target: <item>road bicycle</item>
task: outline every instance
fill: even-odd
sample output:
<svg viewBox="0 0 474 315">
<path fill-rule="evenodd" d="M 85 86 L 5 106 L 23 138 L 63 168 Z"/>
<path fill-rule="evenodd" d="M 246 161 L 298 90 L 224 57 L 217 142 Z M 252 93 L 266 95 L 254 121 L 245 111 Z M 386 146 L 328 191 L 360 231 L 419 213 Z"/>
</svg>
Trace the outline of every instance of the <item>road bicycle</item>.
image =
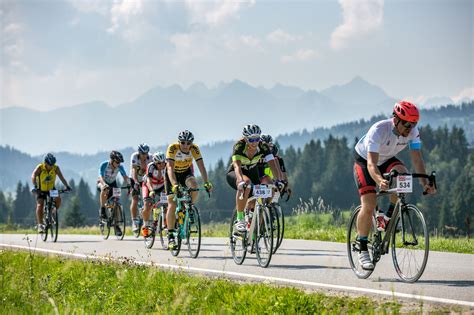
<svg viewBox="0 0 474 315">
<path fill-rule="evenodd" d="M 253 185 L 251 195 L 248 199 L 247 203 L 256 199 L 255 209 L 253 212 L 247 210 L 246 220 L 247 224 L 247 230 L 242 233 L 234 230 L 234 225 L 237 220 L 237 210 L 234 211 L 230 227 L 230 246 L 233 259 L 236 264 L 241 265 L 244 261 L 246 257 L 248 249 L 252 253 L 256 254 L 258 264 L 264 268 L 268 267 L 272 258 L 274 242 L 274 227 L 272 226 L 271 205 L 271 199 L 273 195 L 274 185 Z M 242 193 L 238 199 L 243 199 Z M 244 190 L 247 187 L 244 184 Z"/>
<path fill-rule="evenodd" d="M 164 249 L 168 249 L 167 239 L 166 234 L 166 214 L 168 201 L 166 195 L 163 191 L 160 195 L 156 195 L 153 199 L 152 212 L 153 219 L 148 236 L 144 236 L 144 240 L 146 248 L 150 249 L 153 247 L 157 233 L 159 235 L 161 244 Z"/>
<path fill-rule="evenodd" d="M 43 220 L 42 224 L 44 225 L 44 232 L 40 233 L 42 241 L 46 241 L 48 237 L 48 230 L 50 234 L 52 242 L 56 242 L 58 237 L 59 223 L 58 212 L 56 206 L 55 198 L 64 193 L 68 193 L 70 190 L 49 190 L 51 191 L 45 192 L 46 198 L 43 209 Z"/>
<path fill-rule="evenodd" d="M 105 204 L 105 211 L 106 217 L 105 219 L 101 219 L 99 224 L 100 232 L 104 240 L 107 240 L 110 234 L 111 227 L 115 228 L 114 229 L 114 233 L 118 240 L 123 240 L 126 230 L 126 222 L 124 210 L 120 200 L 121 195 L 121 191 L 125 189 L 130 190 L 130 186 L 123 186 L 125 187 L 112 188 L 112 196 L 108 198 Z"/>
<path fill-rule="evenodd" d="M 427 263 L 429 252 L 429 235 L 423 214 L 415 205 L 407 203 L 406 195 L 413 192 L 413 178 L 428 178 L 430 186 L 436 187 L 436 173 L 432 171 L 431 175 L 400 173 L 393 170 L 389 173 L 383 174 L 384 179 L 388 179 L 391 187 L 394 179 L 396 182 L 395 187 L 385 191 L 377 192 L 377 198 L 390 194 L 397 194 L 398 197 L 392 217 L 384 231 L 377 231 L 375 210 L 372 216 L 372 226 L 368 236 L 368 248 L 374 267 L 384 254 L 388 254 L 390 246 L 394 267 L 402 282 L 415 283 L 423 273 Z M 374 270 L 365 270 L 359 265 L 358 256 L 360 249 L 360 244 L 357 238 L 357 218 L 362 206 L 358 206 L 353 212 L 347 230 L 347 249 L 350 266 L 358 278 L 365 279 L 371 275 Z"/>
<path fill-rule="evenodd" d="M 174 247 L 169 249 L 173 256 L 178 256 L 183 242 L 187 244 L 189 253 L 192 258 L 197 258 L 200 252 L 201 240 L 201 223 L 199 209 L 192 203 L 191 192 L 198 191 L 206 191 L 210 198 L 210 192 L 204 188 L 190 188 L 179 186 L 178 188 L 178 192 L 174 198 L 177 203 L 177 207 L 175 212 L 176 216 L 176 225 L 174 237 L 176 242 Z"/>
</svg>

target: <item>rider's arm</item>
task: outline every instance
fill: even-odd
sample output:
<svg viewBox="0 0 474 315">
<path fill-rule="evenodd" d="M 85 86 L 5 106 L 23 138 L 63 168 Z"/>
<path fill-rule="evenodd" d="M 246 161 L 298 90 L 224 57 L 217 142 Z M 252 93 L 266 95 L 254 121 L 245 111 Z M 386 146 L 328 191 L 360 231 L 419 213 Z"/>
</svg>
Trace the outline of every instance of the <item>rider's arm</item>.
<svg viewBox="0 0 474 315">
<path fill-rule="evenodd" d="M 422 174 L 426 174 L 424 163 L 422 156 L 421 150 L 410 150 L 410 154 L 412 162 L 413 165 L 416 173 Z M 420 185 L 424 188 L 424 190 L 430 193 L 434 193 L 436 191 L 435 187 L 433 187 L 429 186 L 429 180 L 426 178 L 419 178 Z"/>
<path fill-rule="evenodd" d="M 204 164 L 203 159 L 200 159 L 196 161 L 196 163 L 198 167 L 202 178 L 204 182 L 206 182 L 208 181 L 208 177 L 205 165 Z"/>
<path fill-rule="evenodd" d="M 33 186 L 36 188 L 38 187 L 37 184 L 38 184 L 36 180 L 39 175 L 41 171 L 41 167 L 42 166 L 38 165 L 33 172 L 31 178 Z"/>
<path fill-rule="evenodd" d="M 167 164 L 167 170 L 168 176 L 170 180 L 170 181 L 173 186 L 178 184 L 177 181 L 174 170 L 174 160 L 168 159 Z"/>
<path fill-rule="evenodd" d="M 231 163 L 233 164 L 235 175 L 236 173 L 237 184 L 242 182 L 244 181 L 243 176 L 242 170 L 241 167 L 241 161 L 239 160 L 235 160 Z"/>
<path fill-rule="evenodd" d="M 368 152 L 367 157 L 367 168 L 369 172 L 370 175 L 379 186 L 385 181 L 377 166 L 377 165 L 379 158 L 379 153 L 375 152 Z"/>
<path fill-rule="evenodd" d="M 136 154 L 132 154 L 130 162 L 130 174 L 131 179 L 132 179 L 136 182 L 138 182 L 138 179 L 137 172 L 140 167 L 137 163 L 138 163 L 138 161 L 134 161 L 134 155 Z M 138 160 L 138 157 L 137 158 Z"/>
<path fill-rule="evenodd" d="M 130 178 L 128 177 L 124 168 L 123 165 L 120 164 L 119 167 L 119 171 L 125 182 L 129 185 L 130 185 Z"/>
<path fill-rule="evenodd" d="M 68 183 L 64 177 L 58 165 L 56 171 L 56 172 L 59 178 L 65 187 L 70 188 L 69 184 Z"/>
</svg>

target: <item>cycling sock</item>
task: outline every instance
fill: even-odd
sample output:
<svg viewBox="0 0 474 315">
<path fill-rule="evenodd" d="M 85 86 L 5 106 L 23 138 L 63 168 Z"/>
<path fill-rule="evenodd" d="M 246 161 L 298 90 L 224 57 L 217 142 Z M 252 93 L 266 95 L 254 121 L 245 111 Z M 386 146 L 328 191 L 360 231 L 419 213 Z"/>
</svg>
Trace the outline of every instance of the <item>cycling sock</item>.
<svg viewBox="0 0 474 315">
<path fill-rule="evenodd" d="M 391 218 L 392 215 L 395 207 L 395 204 L 394 203 L 390 203 L 389 207 L 386 214 L 387 217 Z"/>
<path fill-rule="evenodd" d="M 144 219 L 144 226 L 148 226 L 148 221 L 145 221 Z"/>
<path fill-rule="evenodd" d="M 244 219 L 244 214 L 243 210 L 241 213 L 241 211 L 237 211 L 237 220 L 239 220 L 239 221 Z"/>
<path fill-rule="evenodd" d="M 175 230 L 168 230 L 168 237 L 169 239 L 174 238 L 174 234 Z"/>
<path fill-rule="evenodd" d="M 367 236 L 363 237 L 361 236 L 357 236 L 357 240 L 359 241 L 360 245 L 360 251 L 368 251 L 368 238 Z"/>
</svg>

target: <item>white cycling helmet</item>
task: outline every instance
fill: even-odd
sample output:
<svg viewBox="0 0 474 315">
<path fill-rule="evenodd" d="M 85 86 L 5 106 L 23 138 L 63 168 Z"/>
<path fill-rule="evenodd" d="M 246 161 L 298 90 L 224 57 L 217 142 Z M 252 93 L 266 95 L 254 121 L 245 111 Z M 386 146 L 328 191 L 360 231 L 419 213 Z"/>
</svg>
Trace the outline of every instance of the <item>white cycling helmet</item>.
<svg viewBox="0 0 474 315">
<path fill-rule="evenodd" d="M 261 131 L 260 127 L 254 124 L 252 125 L 249 124 L 249 125 L 244 126 L 243 130 L 242 135 L 247 138 L 252 137 L 260 137 L 261 133 Z"/>
<path fill-rule="evenodd" d="M 160 162 L 165 162 L 165 154 L 163 152 L 159 151 L 153 154 L 153 162 L 157 163 Z"/>
</svg>

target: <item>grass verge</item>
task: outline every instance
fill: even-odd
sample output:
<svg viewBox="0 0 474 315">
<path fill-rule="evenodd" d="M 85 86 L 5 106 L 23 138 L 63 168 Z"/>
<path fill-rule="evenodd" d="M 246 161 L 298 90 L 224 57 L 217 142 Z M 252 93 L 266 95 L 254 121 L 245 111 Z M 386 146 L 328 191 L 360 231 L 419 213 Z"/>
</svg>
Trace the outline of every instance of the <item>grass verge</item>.
<svg viewBox="0 0 474 315">
<path fill-rule="evenodd" d="M 306 293 L 300 289 L 279 287 L 263 284 L 246 283 L 242 284 L 227 280 L 196 276 L 130 264 L 121 264 L 74 260 L 3 250 L 0 254 L 0 280 L 2 291 L 0 313 L 95 313 L 104 312 L 109 313 L 150 312 L 167 314 L 172 313 L 247 313 L 327 313 L 331 314 L 350 313 L 398 313 L 401 305 L 394 301 L 382 302 L 373 300 L 366 297 L 331 296 L 320 293 Z"/>
</svg>

